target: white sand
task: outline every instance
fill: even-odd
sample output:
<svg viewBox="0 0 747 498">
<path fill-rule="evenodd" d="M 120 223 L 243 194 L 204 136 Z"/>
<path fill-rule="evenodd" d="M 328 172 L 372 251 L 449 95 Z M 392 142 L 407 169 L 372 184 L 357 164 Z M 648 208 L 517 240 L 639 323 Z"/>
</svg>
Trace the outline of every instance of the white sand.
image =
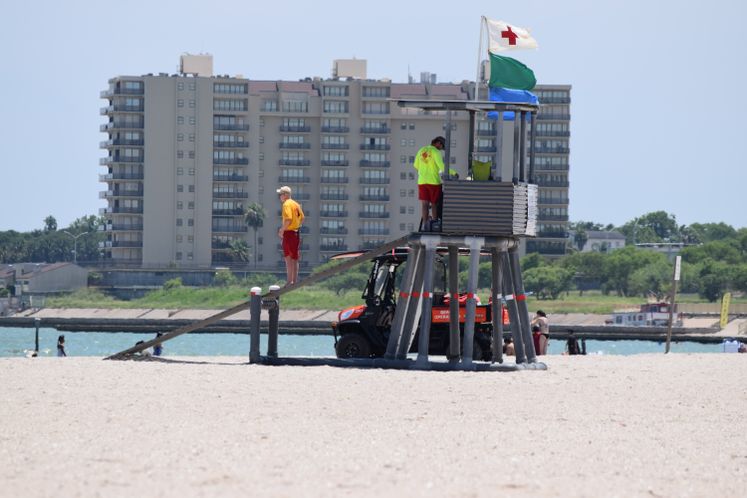
<svg viewBox="0 0 747 498">
<path fill-rule="evenodd" d="M 448 373 L 347 369 L 327 367 L 270 367 L 245 365 L 242 358 L 203 358 L 204 363 L 110 362 L 92 358 L 0 359 L 0 496 L 656 496 L 745 496 L 747 481 L 747 354 L 547 357 L 549 371 Z"/>
</svg>

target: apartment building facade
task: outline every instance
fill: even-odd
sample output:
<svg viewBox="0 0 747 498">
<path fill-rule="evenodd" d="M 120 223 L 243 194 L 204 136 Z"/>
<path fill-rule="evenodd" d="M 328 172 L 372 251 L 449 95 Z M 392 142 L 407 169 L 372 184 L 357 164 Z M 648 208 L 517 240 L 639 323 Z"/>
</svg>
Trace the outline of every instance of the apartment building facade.
<svg viewBox="0 0 747 498">
<path fill-rule="evenodd" d="M 284 267 L 276 231 L 280 223 L 280 208 L 275 189 L 285 184 L 293 187 L 293 197 L 303 204 L 306 215 L 302 236 L 302 268 L 309 269 L 341 251 L 371 248 L 417 229 L 419 213 L 416 176 L 412 165 L 417 149 L 438 135 L 444 135 L 445 115 L 398 107 L 391 99 L 409 98 L 470 99 L 474 84 L 393 83 L 387 80 L 345 78 L 268 81 L 182 72 L 175 74 L 113 77 L 101 96 L 109 102 L 101 111 L 108 121 L 100 127 L 109 137 L 100 145 L 108 153 L 100 162 L 107 171 L 99 176 L 108 188 L 99 195 L 108 203 L 100 212 L 106 219 L 105 260 L 111 264 L 150 268 L 166 267 L 201 268 L 238 263 L 240 241 L 251 246 L 249 264 L 268 271 Z M 558 255 L 564 247 L 567 221 L 570 86 L 537 87 L 540 100 L 549 99 L 537 119 L 536 177 L 540 187 L 540 237 L 527 243 L 527 249 Z M 452 115 L 450 164 L 463 178 L 467 173 L 468 115 Z M 482 160 L 493 160 L 500 151 L 495 143 L 494 123 L 484 118 L 478 124 L 477 152 Z M 244 221 L 244 212 L 251 203 L 262 205 L 267 215 L 256 234 Z"/>
</svg>

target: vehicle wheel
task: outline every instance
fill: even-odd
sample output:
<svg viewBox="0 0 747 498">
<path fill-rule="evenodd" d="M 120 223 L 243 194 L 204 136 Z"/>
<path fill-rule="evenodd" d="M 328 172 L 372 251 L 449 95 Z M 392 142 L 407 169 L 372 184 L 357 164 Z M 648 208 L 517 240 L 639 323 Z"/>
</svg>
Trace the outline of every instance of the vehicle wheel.
<svg viewBox="0 0 747 498">
<path fill-rule="evenodd" d="M 368 340 L 361 334 L 357 332 L 352 332 L 343 335 L 338 341 L 336 347 L 336 354 L 338 358 L 367 358 L 371 356 L 371 346 Z"/>
</svg>

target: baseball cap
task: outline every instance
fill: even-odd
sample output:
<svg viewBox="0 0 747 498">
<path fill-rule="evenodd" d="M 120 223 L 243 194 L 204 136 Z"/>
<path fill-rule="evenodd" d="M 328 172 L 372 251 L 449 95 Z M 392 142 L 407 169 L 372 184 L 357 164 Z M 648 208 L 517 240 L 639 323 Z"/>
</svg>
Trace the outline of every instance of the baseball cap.
<svg viewBox="0 0 747 498">
<path fill-rule="evenodd" d="M 281 194 L 286 194 L 291 195 L 292 191 L 291 187 L 287 186 L 283 186 L 276 190 L 276 193 Z"/>
</svg>

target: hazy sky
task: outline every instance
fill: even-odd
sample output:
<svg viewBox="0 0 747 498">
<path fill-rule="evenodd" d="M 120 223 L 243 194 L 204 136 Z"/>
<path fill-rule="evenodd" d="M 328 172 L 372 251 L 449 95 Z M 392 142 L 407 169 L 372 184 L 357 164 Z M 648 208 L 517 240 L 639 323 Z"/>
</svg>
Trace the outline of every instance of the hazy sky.
<svg viewBox="0 0 747 498">
<path fill-rule="evenodd" d="M 572 112 L 570 219 L 620 224 L 649 211 L 665 210 L 676 215 L 679 224 L 724 221 L 736 227 L 747 226 L 747 177 L 745 156 L 747 101 L 740 93 L 747 71 L 746 1 L 742 0 L 680 1 L 633 0 L 428 1 L 269 1 L 258 7 L 247 1 L 29 1 L 4 3 L 0 17 L 0 44 L 3 48 L 0 86 L 0 230 L 42 228 L 45 216 L 53 214 L 61 227 L 106 205 L 97 195 L 102 190 L 99 142 L 106 138 L 98 129 L 105 119 L 98 111 L 106 102 L 98 97 L 111 76 L 176 71 L 180 53 L 213 53 L 216 74 L 240 74 L 253 79 L 297 79 L 309 76 L 329 77 L 333 58 L 367 58 L 369 77 L 406 81 L 408 65 L 415 76 L 424 70 L 437 73 L 440 82 L 475 78 L 480 15 L 531 28 L 540 50 L 509 53 L 534 69 L 539 83 L 572 84 Z"/>
</svg>

